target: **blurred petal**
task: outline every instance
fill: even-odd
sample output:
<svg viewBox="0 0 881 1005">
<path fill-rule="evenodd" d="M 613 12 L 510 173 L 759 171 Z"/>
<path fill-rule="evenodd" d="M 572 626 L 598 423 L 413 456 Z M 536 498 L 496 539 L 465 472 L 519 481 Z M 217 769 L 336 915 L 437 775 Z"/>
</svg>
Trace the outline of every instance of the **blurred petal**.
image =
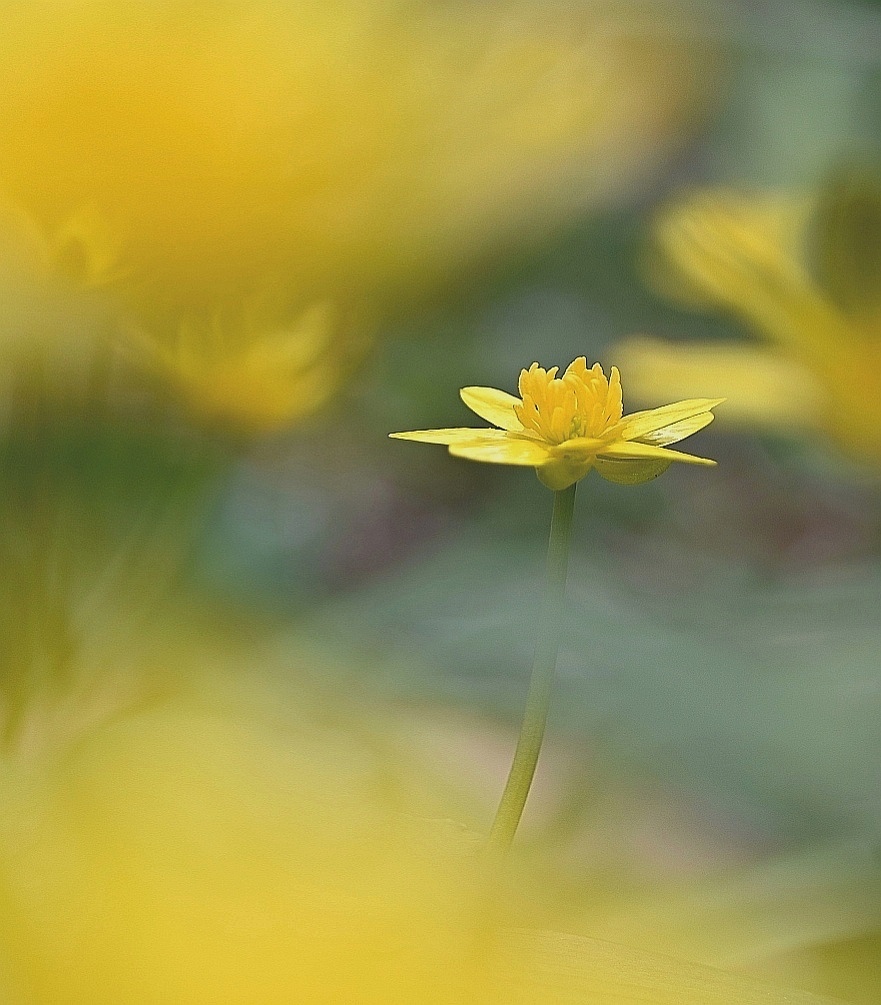
<svg viewBox="0 0 881 1005">
<path fill-rule="evenodd" d="M 271 434 L 315 411 L 336 392 L 349 371 L 347 349 L 339 342 L 335 313 L 329 304 L 318 303 L 294 318 L 265 315 L 258 306 L 246 300 L 235 311 L 208 317 L 194 316 L 181 324 L 174 338 L 164 339 L 151 333 L 129 332 L 119 341 L 125 354 L 139 361 L 169 384 L 193 417 L 210 426 L 220 425 L 244 433 Z"/>
<path fill-rule="evenodd" d="M 734 420 L 767 427 L 812 427 L 824 409 L 824 390 L 814 376 L 804 367 L 770 351 L 749 345 L 673 344 L 650 338 L 640 337 L 625 341 L 616 350 L 628 375 L 628 390 L 638 399 L 649 401 L 667 399 L 711 386 L 725 396 L 723 421 Z"/>
<path fill-rule="evenodd" d="M 587 1002 L 605 1005 L 635 1005 L 639 1002 L 655 1005 L 834 1005 L 831 1000 L 776 985 L 767 985 L 747 977 L 598 940 L 551 932 L 515 931 L 506 940 L 500 951 L 506 983 L 504 1001 L 512 1005 L 539 1002 L 553 1002 L 557 1005 L 580 1005 Z"/>
<path fill-rule="evenodd" d="M 520 431 L 523 427 L 514 412 L 514 406 L 521 403 L 520 399 L 504 391 L 489 387 L 471 386 L 460 389 L 460 396 L 465 404 L 480 417 L 501 429 L 513 431 Z"/>
<path fill-rule="evenodd" d="M 745 290 L 773 290 L 796 282 L 796 272 L 791 253 L 798 241 L 797 236 L 807 214 L 807 204 L 779 196 L 758 196 L 720 188 L 689 194 L 665 208 L 656 219 L 654 234 L 660 257 L 651 263 L 651 279 L 667 294 L 692 304 L 740 303 Z"/>
<path fill-rule="evenodd" d="M 829 298 L 850 317 L 874 324 L 881 321 L 881 200 L 881 175 L 876 168 L 872 169 L 855 163 L 836 170 L 821 188 L 812 221 L 807 233 L 807 251 L 805 256 L 818 283 Z"/>
<path fill-rule="evenodd" d="M 699 194 L 668 210 L 657 224 L 656 239 L 663 258 L 654 264 L 653 281 L 664 293 L 699 307 L 722 307 L 748 319 L 765 337 L 811 358 L 834 351 L 848 335 L 847 321 L 811 282 L 799 259 L 799 240 L 807 216 L 808 202 L 776 197 L 758 198 L 724 190 Z"/>
<path fill-rule="evenodd" d="M 109 225 L 107 220 L 93 206 L 82 207 L 66 219 L 49 237 L 48 244 L 54 263 L 62 274 L 86 287 L 97 287 L 122 278 L 126 275 L 119 265 L 122 250 L 119 236 Z"/>
<path fill-rule="evenodd" d="M 624 417 L 621 421 L 621 437 L 628 440 L 638 439 L 682 421 L 706 413 L 726 399 L 720 398 L 715 399 L 697 398 L 682 401 L 650 410 L 633 413 Z M 709 421 L 713 420 L 711 415 Z"/>
<path fill-rule="evenodd" d="M 547 448 L 536 441 L 506 436 L 499 431 L 488 431 L 502 434 L 497 438 L 488 436 L 459 444 L 450 445 L 450 453 L 456 456 L 483 462 L 536 467 L 544 464 L 548 457 Z"/>
<path fill-rule="evenodd" d="M 716 461 L 709 459 L 639 442 L 622 441 L 610 444 L 597 455 L 601 458 L 620 459 L 671 461 L 678 461 L 697 465 L 714 466 Z"/>
</svg>

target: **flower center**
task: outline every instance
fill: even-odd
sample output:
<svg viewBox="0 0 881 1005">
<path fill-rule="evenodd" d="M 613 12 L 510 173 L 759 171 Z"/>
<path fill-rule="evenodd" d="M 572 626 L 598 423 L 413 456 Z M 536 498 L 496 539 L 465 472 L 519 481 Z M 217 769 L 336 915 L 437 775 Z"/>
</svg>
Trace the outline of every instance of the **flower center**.
<svg viewBox="0 0 881 1005">
<path fill-rule="evenodd" d="M 557 377 L 558 367 L 546 370 L 535 363 L 520 372 L 519 387 L 522 402 L 514 406 L 515 413 L 525 430 L 535 432 L 547 443 L 558 444 L 574 438 L 601 438 L 622 416 L 622 394 L 619 370 L 612 366 L 610 377 L 606 377 L 599 363 L 588 369 L 585 357 L 579 357 L 570 364 L 561 377 Z"/>
</svg>

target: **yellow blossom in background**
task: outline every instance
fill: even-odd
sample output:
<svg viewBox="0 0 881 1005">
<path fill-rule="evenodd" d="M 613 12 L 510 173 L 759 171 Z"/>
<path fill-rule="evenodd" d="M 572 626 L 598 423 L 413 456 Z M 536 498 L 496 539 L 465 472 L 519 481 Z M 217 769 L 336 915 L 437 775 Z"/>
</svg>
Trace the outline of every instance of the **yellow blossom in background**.
<svg viewBox="0 0 881 1005">
<path fill-rule="evenodd" d="M 233 394 L 226 419 L 253 431 L 294 421 L 325 396 L 314 394 L 313 340 L 298 320 L 317 304 L 333 303 L 338 321 L 321 350 L 345 360 L 366 350 L 378 310 L 409 299 L 505 242 L 544 235 L 582 208 L 617 196 L 664 160 L 702 103 L 703 63 L 671 29 L 680 19 L 674 3 L 609 1 L 549 9 L 533 0 L 507 0 L 486 4 L 334 0 L 325 4 L 234 1 L 220 5 L 39 0 L 26 6 L 1 1 L 0 72 L 0 201 L 32 221 L 59 276 L 105 295 L 119 314 L 118 329 L 152 337 L 177 390 L 190 389 L 196 414 L 223 407 L 227 376 L 242 367 L 244 383 L 273 402 L 280 392 L 266 360 L 277 355 L 299 406 L 249 409 Z M 285 315 L 267 330 L 240 326 L 222 359 L 215 344 L 197 378 L 189 336 L 174 344 L 181 326 L 227 318 L 271 283 L 286 303 Z M 292 359 L 308 359 L 299 386 Z M 276 336 L 288 331 L 289 353 Z"/>
<path fill-rule="evenodd" d="M 252 434 L 267 434 L 290 425 L 319 408 L 333 395 L 348 374 L 348 360 L 359 355 L 363 346 L 351 340 L 340 345 L 337 339 L 338 321 L 328 304 L 318 304 L 285 325 L 259 309 L 253 310 L 247 305 L 238 312 L 207 318 L 189 318 L 181 322 L 178 330 L 167 344 L 145 336 L 140 343 L 141 361 L 175 391 L 186 408 L 203 424 L 225 426 Z M 124 351 L 131 350 L 132 336 L 122 342 Z"/>
<path fill-rule="evenodd" d="M 519 0 L 478 5 L 373 2 L 197 4 L 78 3 L 4 4 L 0 174 L 1 190 L 52 230 L 85 208 L 104 215 L 107 228 L 122 235 L 123 260 L 143 280 L 190 300 L 196 290 L 212 296 L 272 269 L 287 269 L 297 287 L 323 293 L 379 275 L 419 281 L 419 268 L 498 240 L 498 230 L 545 221 L 546 227 L 647 169 L 642 155 L 676 142 L 677 126 L 694 102 L 699 67 L 687 68 L 686 51 L 659 27 L 676 19 L 672 5 L 608 2 L 553 9 Z"/>
<path fill-rule="evenodd" d="M 724 190 L 698 193 L 667 210 L 656 225 L 659 258 L 654 262 L 653 279 L 660 289 L 693 308 L 722 310 L 744 321 L 761 343 L 670 343 L 643 337 L 628 340 L 616 348 L 637 397 L 649 402 L 674 394 L 688 394 L 708 380 L 727 397 L 726 419 L 813 436 L 824 434 L 849 456 L 872 468 L 881 465 L 881 189 L 865 176 L 853 175 L 837 181 L 811 198 L 747 195 Z"/>
<path fill-rule="evenodd" d="M 544 369 L 536 363 L 521 371 L 519 382 L 520 399 L 496 388 L 466 387 L 459 392 L 467 407 L 497 428 L 455 428 L 391 433 L 391 437 L 447 445 L 452 455 L 479 461 L 533 467 L 542 483 L 558 492 L 595 470 L 604 478 L 622 484 L 637 484 L 661 475 L 674 461 L 711 466 L 715 461 L 669 449 L 671 445 L 707 426 L 713 419 L 712 409 L 724 399 L 696 398 L 624 416 L 620 372 L 614 366 L 608 379 L 599 363 L 588 369 L 585 357 L 577 357 L 558 378 L 558 368 Z"/>
</svg>

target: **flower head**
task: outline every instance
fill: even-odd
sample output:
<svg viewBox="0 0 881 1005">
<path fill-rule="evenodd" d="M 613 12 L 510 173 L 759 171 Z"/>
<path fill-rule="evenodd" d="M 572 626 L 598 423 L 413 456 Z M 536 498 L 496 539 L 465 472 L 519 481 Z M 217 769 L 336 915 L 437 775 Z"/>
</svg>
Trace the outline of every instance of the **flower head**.
<svg viewBox="0 0 881 1005">
<path fill-rule="evenodd" d="M 606 479 L 621 484 L 638 484 L 660 475 L 673 461 L 712 466 L 714 461 L 669 449 L 671 445 L 708 425 L 713 419 L 712 409 L 724 399 L 695 398 L 623 417 L 621 380 L 617 367 L 612 367 L 608 378 L 598 362 L 588 369 L 585 357 L 577 357 L 559 377 L 557 366 L 547 370 L 535 363 L 520 372 L 519 398 L 492 387 L 465 387 L 460 393 L 465 405 L 496 428 L 457 428 L 391 433 L 391 437 L 447 445 L 452 455 L 479 461 L 534 467 L 541 482 L 553 490 L 562 490 L 585 476 L 593 467 Z"/>
</svg>

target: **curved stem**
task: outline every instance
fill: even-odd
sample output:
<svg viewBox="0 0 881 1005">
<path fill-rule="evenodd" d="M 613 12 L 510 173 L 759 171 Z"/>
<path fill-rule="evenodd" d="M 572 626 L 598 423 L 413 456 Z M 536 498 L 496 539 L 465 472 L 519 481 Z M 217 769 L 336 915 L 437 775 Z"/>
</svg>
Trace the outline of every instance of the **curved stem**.
<svg viewBox="0 0 881 1005">
<path fill-rule="evenodd" d="M 565 591 L 576 484 L 555 493 L 546 567 L 546 586 L 528 696 L 520 733 L 511 769 L 489 836 L 489 847 L 500 852 L 506 851 L 511 845 L 525 806 L 537 765 L 543 739 L 556 667 L 565 595 Z"/>
</svg>

